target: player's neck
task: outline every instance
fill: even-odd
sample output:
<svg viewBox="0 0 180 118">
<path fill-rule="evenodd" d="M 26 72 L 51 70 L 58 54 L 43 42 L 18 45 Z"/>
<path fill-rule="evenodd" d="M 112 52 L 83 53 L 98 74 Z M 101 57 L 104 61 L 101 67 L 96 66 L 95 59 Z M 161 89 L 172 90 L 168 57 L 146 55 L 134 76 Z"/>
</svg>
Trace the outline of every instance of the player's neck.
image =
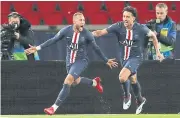
<svg viewBox="0 0 180 118">
<path fill-rule="evenodd" d="M 77 32 L 78 33 L 82 31 L 84 29 L 82 28 L 77 29 L 73 24 L 73 28 L 74 32 Z"/>
<path fill-rule="evenodd" d="M 126 29 L 131 30 L 132 30 L 134 23 L 126 27 Z"/>
</svg>

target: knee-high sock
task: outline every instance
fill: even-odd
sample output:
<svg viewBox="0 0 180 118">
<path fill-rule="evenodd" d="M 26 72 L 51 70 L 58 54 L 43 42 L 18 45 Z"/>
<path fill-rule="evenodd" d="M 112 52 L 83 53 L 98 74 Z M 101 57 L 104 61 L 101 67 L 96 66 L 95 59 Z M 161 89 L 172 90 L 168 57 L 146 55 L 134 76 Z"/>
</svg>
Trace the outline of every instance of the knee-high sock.
<svg viewBox="0 0 180 118">
<path fill-rule="evenodd" d="M 80 84 L 86 84 L 92 86 L 93 84 L 93 80 L 86 77 L 81 77 Z"/>
<path fill-rule="evenodd" d="M 134 92 L 135 97 L 140 104 L 142 101 L 141 88 L 141 87 L 138 81 L 137 80 L 135 84 L 131 84 L 133 92 Z"/>
<path fill-rule="evenodd" d="M 122 88 L 124 92 L 125 97 L 128 97 L 130 93 L 130 80 L 129 79 L 124 82 L 120 84 L 122 84 Z"/>
<path fill-rule="evenodd" d="M 60 106 L 64 101 L 66 99 L 70 92 L 70 88 L 71 86 L 67 84 L 64 84 L 63 87 L 60 92 L 55 102 L 55 105 Z"/>
</svg>

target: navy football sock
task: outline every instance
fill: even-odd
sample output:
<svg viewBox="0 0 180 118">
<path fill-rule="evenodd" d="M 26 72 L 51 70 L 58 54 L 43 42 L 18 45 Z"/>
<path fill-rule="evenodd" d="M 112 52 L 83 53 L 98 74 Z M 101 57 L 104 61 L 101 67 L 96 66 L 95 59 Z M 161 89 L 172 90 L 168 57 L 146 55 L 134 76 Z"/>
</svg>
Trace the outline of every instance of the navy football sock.
<svg viewBox="0 0 180 118">
<path fill-rule="evenodd" d="M 70 92 L 70 88 L 71 86 L 67 84 L 64 84 L 63 87 L 60 92 L 55 102 L 56 105 L 59 106 L 62 104 L 69 94 Z"/>
<path fill-rule="evenodd" d="M 124 92 L 125 97 L 128 97 L 130 93 L 130 80 L 129 79 L 124 82 L 120 84 L 122 84 L 122 88 Z"/>
<path fill-rule="evenodd" d="M 81 77 L 80 83 L 82 84 L 86 84 L 92 86 L 93 82 L 93 80 L 85 77 Z"/>
<path fill-rule="evenodd" d="M 133 92 L 134 92 L 135 97 L 139 103 L 142 102 L 141 88 L 141 87 L 138 81 L 137 80 L 135 84 L 131 84 Z"/>
</svg>

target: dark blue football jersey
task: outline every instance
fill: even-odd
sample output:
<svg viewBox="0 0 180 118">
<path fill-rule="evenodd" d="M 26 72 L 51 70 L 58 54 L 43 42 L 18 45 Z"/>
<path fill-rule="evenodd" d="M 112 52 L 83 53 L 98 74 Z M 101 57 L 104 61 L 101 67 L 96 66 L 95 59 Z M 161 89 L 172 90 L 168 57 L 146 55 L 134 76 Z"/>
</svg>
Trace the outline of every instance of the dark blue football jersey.
<svg viewBox="0 0 180 118">
<path fill-rule="evenodd" d="M 132 30 L 127 30 L 123 23 L 124 22 L 118 22 L 114 24 L 107 28 L 108 33 L 113 33 L 118 37 L 119 47 L 120 45 L 120 50 L 121 60 L 126 60 L 130 58 L 136 57 L 141 58 L 143 58 L 143 53 L 145 40 L 147 40 L 147 38 L 146 37 L 150 30 L 147 26 L 138 23 L 134 23 Z"/>
<path fill-rule="evenodd" d="M 77 59 L 88 59 L 87 49 L 88 45 L 92 45 L 94 50 L 95 50 L 98 55 L 106 62 L 108 61 L 107 57 L 102 53 L 99 47 L 96 43 L 94 38 L 91 32 L 85 28 L 83 28 L 83 31 L 79 32 L 74 32 L 73 27 L 73 25 L 69 25 L 60 30 L 54 37 L 48 40 L 39 46 L 42 48 L 46 47 L 58 41 L 63 39 L 66 40 L 67 53 L 66 58 L 66 64 L 70 64 L 74 63 Z"/>
</svg>

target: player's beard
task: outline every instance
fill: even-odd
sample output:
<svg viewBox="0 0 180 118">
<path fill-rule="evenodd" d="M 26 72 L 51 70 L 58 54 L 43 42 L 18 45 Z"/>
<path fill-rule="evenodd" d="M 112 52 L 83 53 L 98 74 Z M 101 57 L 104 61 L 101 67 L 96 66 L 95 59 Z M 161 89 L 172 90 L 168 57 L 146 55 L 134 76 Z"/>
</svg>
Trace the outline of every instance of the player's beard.
<svg viewBox="0 0 180 118">
<path fill-rule="evenodd" d="M 77 29 L 79 32 L 83 30 L 83 26 L 77 26 Z"/>
<path fill-rule="evenodd" d="M 130 21 L 124 21 L 124 26 L 128 29 L 132 29 L 134 23 L 130 23 Z"/>
</svg>

